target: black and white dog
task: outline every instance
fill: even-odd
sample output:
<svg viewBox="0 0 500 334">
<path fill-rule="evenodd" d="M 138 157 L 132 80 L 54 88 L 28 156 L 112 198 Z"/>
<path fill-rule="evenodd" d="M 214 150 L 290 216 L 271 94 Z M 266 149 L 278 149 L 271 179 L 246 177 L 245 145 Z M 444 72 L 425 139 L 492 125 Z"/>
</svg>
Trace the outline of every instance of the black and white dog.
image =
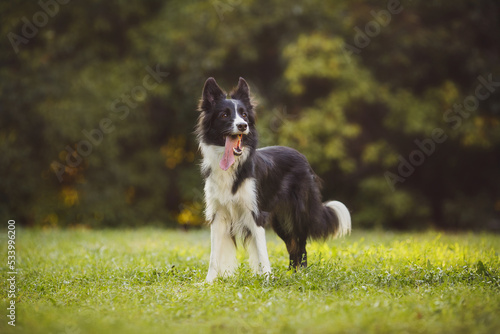
<svg viewBox="0 0 500 334">
<path fill-rule="evenodd" d="M 255 126 L 256 116 L 248 85 L 244 79 L 240 78 L 237 86 L 228 96 L 211 77 L 205 82 L 199 107 L 200 114 L 196 131 L 203 156 L 202 171 L 205 181 L 206 218 L 211 223 L 211 248 L 210 263 L 206 281 L 211 282 L 218 276 L 232 275 L 237 267 L 236 252 L 236 238 L 243 240 L 249 254 L 250 266 L 255 273 L 268 275 L 272 272 L 267 251 L 264 226 L 269 222 L 274 230 L 285 243 L 289 253 L 290 267 L 307 267 L 306 241 L 310 238 L 325 238 L 330 235 L 343 236 L 351 231 L 351 216 L 345 205 L 337 201 L 322 203 L 318 178 L 303 155 L 291 148 L 276 146 L 257 149 L 257 132 Z"/>
</svg>

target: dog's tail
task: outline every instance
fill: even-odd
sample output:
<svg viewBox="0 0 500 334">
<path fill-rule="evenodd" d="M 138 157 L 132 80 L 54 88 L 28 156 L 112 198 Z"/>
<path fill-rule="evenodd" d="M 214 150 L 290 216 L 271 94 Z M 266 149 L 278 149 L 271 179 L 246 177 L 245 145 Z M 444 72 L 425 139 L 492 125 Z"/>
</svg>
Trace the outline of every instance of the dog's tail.
<svg viewBox="0 0 500 334">
<path fill-rule="evenodd" d="M 337 216 L 338 224 L 336 231 L 334 233 L 334 237 L 343 237 L 343 236 L 351 233 L 351 218 L 350 213 L 346 206 L 342 203 L 338 201 L 330 201 L 325 204 L 325 208 L 333 210 L 336 216 Z"/>
<path fill-rule="evenodd" d="M 349 211 L 345 205 L 338 201 L 330 201 L 323 204 L 321 208 L 321 217 L 318 217 L 319 219 L 318 223 L 312 231 L 311 235 L 314 239 L 323 238 L 327 238 L 328 236 L 341 237 L 350 234 L 351 230 L 351 217 Z"/>
</svg>

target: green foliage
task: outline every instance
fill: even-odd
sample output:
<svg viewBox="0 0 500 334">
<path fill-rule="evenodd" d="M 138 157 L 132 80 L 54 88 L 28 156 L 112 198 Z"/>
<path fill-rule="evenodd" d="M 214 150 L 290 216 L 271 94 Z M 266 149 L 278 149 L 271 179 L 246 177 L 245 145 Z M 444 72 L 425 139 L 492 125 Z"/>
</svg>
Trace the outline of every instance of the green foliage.
<svg viewBox="0 0 500 334">
<path fill-rule="evenodd" d="M 210 237 L 207 230 L 188 233 L 151 229 L 119 231 L 63 230 L 33 230 L 19 229 L 17 235 L 19 249 L 17 315 L 16 328 L 11 328 L 3 320 L 0 326 L 1 333 L 42 333 L 53 332 L 76 333 L 153 333 L 157 332 L 182 333 L 230 332 L 277 333 L 301 332 L 316 333 L 402 333 L 493 333 L 500 325 L 500 279 L 499 236 L 468 234 L 354 232 L 349 238 L 321 243 L 311 243 L 308 247 L 310 267 L 295 273 L 287 270 L 286 246 L 273 234 L 268 235 L 268 246 L 274 277 L 268 281 L 252 275 L 246 262 L 247 254 L 239 248 L 238 257 L 242 264 L 234 277 L 222 279 L 209 286 L 203 283 L 208 266 Z M 7 282 L 3 279 L 0 285 L 5 292 Z"/>
<path fill-rule="evenodd" d="M 23 26 L 45 10 L 34 1 L 10 1 L 0 4 L 1 19 L 0 86 L 0 174 L 0 211 L 3 216 L 14 217 L 26 224 L 39 226 L 68 225 L 107 226 L 154 224 L 169 225 L 199 223 L 202 203 L 197 147 L 192 131 L 197 117 L 196 107 L 204 80 L 212 75 L 228 90 L 241 75 L 247 79 L 258 101 L 259 127 L 262 145 L 289 145 L 304 153 L 325 182 L 324 198 L 344 200 L 354 215 L 354 226 L 379 227 L 499 228 L 499 207 L 500 87 L 500 66 L 495 55 L 500 54 L 498 5 L 491 1 L 473 3 L 463 0 L 447 3 L 401 2 L 401 11 L 383 19 L 388 4 L 370 0 L 289 2 L 282 0 L 224 1 L 91 1 L 61 5 L 26 41 L 14 46 L 8 36 L 13 33 L 22 37 L 27 29 Z M 399 176 L 398 166 L 419 148 L 414 142 L 432 138 L 434 129 L 441 129 L 446 137 L 412 174 L 391 184 L 385 175 L 389 172 Z M 81 140 L 89 140 L 83 131 L 98 129 L 107 118 L 112 129 L 76 167 L 67 165 Z M 461 114 L 453 111 L 454 105 L 470 103 L 481 81 L 478 77 L 495 82 L 472 111 Z M 146 79 L 148 68 L 166 74 L 158 80 Z M 367 44 L 360 47 L 361 31 Z M 366 30 L 379 24 L 376 33 Z M 61 182 L 56 174 L 64 172 Z"/>
</svg>

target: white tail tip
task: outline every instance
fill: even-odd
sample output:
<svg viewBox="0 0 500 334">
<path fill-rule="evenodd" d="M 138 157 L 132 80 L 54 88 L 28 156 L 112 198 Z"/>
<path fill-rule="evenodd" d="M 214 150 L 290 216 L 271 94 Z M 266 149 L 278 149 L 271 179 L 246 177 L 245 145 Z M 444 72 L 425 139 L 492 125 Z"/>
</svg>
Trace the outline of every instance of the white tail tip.
<svg viewBox="0 0 500 334">
<path fill-rule="evenodd" d="M 349 211 L 346 206 L 342 203 L 338 201 L 330 201 L 326 203 L 326 207 L 327 206 L 334 210 L 338 218 L 339 222 L 339 228 L 334 237 L 343 237 L 343 236 L 351 233 L 351 217 Z"/>
</svg>

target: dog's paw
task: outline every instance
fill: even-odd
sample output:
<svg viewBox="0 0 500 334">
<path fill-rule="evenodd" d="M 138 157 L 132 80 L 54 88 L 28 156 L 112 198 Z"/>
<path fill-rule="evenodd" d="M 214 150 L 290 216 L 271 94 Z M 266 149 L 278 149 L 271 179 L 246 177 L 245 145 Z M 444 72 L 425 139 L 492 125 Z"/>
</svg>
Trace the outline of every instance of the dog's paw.
<svg viewBox="0 0 500 334">
<path fill-rule="evenodd" d="M 205 282 L 206 283 L 210 284 L 214 282 L 213 281 L 217 278 L 217 273 L 214 271 L 209 271 L 206 277 Z"/>
<path fill-rule="evenodd" d="M 267 271 L 269 272 L 265 272 L 262 274 L 264 277 L 266 282 L 270 282 L 268 281 L 273 280 L 275 279 L 275 277 L 271 271 Z"/>
</svg>

